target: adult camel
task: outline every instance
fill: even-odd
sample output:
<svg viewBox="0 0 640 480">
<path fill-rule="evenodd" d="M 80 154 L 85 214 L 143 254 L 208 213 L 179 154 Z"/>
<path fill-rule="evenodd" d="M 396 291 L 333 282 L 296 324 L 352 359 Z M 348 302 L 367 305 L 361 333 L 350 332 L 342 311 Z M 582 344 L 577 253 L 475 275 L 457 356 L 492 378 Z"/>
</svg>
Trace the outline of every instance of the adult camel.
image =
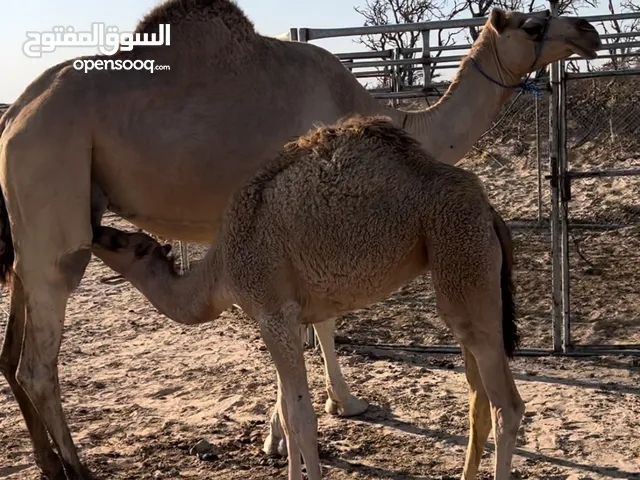
<svg viewBox="0 0 640 480">
<path fill-rule="evenodd" d="M 496 9 L 442 101 L 425 112 L 409 113 L 382 107 L 329 51 L 309 44 L 282 41 L 257 34 L 244 13 L 230 0 L 170 0 L 151 11 L 137 26 L 137 33 L 156 33 L 160 23 L 171 23 L 171 46 L 138 47 L 129 52 L 117 52 L 113 60 L 154 60 L 157 65 L 170 65 L 171 71 L 94 70 L 87 74 L 73 68 L 71 59 L 47 70 L 31 83 L 0 120 L 0 186 L 2 190 L 0 263 L 5 280 L 11 280 L 11 305 L 0 365 L 26 421 L 40 471 L 53 478 L 89 478 L 80 461 L 61 406 L 57 364 L 67 300 L 82 278 L 91 254 L 92 229 L 108 209 L 151 233 L 176 240 L 209 243 L 218 231 L 223 210 L 231 194 L 292 137 L 305 133 L 316 121 L 328 124 L 351 113 L 387 115 L 416 139 L 435 157 L 445 163 L 456 163 L 487 128 L 519 79 L 526 73 L 574 53 L 593 59 L 601 44 L 597 31 L 587 22 L 578 18 L 548 18 L 544 13 L 531 16 Z M 361 412 L 367 404 L 350 396 L 333 352 L 332 320 L 315 325 L 326 362 L 330 412 L 348 415 Z M 265 447 L 270 452 L 282 445 L 277 412 L 270 423 L 275 435 L 268 438 Z M 48 440 L 49 433 L 58 454 Z"/>
</svg>

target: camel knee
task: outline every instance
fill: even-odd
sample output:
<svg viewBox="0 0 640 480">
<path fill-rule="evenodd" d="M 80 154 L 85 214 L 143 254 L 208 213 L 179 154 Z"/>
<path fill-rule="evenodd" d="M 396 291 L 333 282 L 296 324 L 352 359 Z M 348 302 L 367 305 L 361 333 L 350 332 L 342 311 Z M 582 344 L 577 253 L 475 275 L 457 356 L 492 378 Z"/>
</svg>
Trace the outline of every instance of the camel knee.
<svg viewBox="0 0 640 480">
<path fill-rule="evenodd" d="M 0 354 L 0 372 L 10 381 L 14 381 L 16 378 L 16 374 L 18 367 L 20 357 L 21 343 L 14 337 L 15 333 L 11 327 L 14 320 L 10 318 L 6 329 L 5 338 Z"/>
<path fill-rule="evenodd" d="M 56 383 L 57 370 L 55 365 L 46 365 L 42 363 L 38 363 L 21 361 L 15 374 L 16 380 L 32 401 L 36 405 L 44 399 L 49 398 L 54 392 L 49 388 Z"/>
<path fill-rule="evenodd" d="M 502 407 L 496 408 L 495 419 L 496 436 L 503 435 L 516 438 L 525 410 L 525 406 L 523 401 L 518 396 L 510 405 Z"/>
<path fill-rule="evenodd" d="M 16 379 L 16 375 L 18 367 L 19 359 L 19 355 L 13 355 L 10 348 L 4 347 L 0 353 L 0 372 L 4 375 L 7 380 L 11 381 Z"/>
<path fill-rule="evenodd" d="M 300 434 L 309 435 L 317 434 L 317 427 L 318 425 L 317 418 L 313 409 L 310 397 L 304 398 L 304 395 L 300 395 L 295 399 L 296 405 L 292 408 L 287 407 L 287 414 L 291 431 L 295 434 Z"/>
</svg>

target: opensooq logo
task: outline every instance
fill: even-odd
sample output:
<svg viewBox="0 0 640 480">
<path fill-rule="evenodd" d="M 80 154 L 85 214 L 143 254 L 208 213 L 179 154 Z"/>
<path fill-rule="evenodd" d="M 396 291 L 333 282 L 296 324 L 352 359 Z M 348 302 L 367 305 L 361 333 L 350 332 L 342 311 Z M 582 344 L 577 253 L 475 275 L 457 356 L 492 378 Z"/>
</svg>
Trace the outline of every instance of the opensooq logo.
<svg viewBox="0 0 640 480">
<path fill-rule="evenodd" d="M 27 57 L 36 58 L 41 58 L 43 53 L 49 53 L 60 47 L 96 47 L 100 53 L 109 56 L 115 54 L 119 49 L 123 51 L 131 51 L 134 46 L 153 46 L 170 45 L 170 24 L 160 24 L 158 33 L 147 33 L 119 32 L 117 27 L 111 26 L 107 27 L 102 23 L 92 23 L 92 31 L 75 32 L 74 28 L 70 26 L 66 27 L 60 26 L 53 27 L 51 31 L 40 32 L 34 31 L 25 32 L 28 39 L 23 45 L 23 52 Z"/>
</svg>

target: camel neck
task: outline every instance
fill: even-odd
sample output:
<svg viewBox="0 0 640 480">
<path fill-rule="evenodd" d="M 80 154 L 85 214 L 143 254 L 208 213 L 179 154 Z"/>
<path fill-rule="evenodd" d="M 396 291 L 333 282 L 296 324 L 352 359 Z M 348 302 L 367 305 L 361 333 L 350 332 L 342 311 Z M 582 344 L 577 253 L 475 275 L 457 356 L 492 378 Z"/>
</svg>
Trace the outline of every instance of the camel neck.
<svg viewBox="0 0 640 480">
<path fill-rule="evenodd" d="M 515 90 L 497 84 L 516 85 L 522 76 L 515 74 L 502 66 L 490 42 L 485 42 L 482 47 L 474 49 L 463 62 L 445 95 L 433 106 L 422 112 L 409 113 L 400 123 L 404 122 L 404 128 L 422 143 L 423 148 L 428 151 L 433 158 L 443 163 L 456 164 L 473 146 L 484 132 L 489 129 L 500 109 Z"/>
</svg>

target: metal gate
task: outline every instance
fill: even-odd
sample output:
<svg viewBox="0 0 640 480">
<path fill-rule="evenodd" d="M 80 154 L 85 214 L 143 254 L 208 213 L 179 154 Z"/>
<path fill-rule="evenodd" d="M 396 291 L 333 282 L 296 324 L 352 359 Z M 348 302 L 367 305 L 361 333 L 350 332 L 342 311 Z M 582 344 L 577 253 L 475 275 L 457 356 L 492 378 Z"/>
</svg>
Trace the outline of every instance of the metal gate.
<svg viewBox="0 0 640 480">
<path fill-rule="evenodd" d="M 639 176 L 640 162 L 624 168 L 597 170 L 572 168 L 571 158 L 578 140 L 568 135 L 573 105 L 571 91 L 572 86 L 589 79 L 604 78 L 629 78 L 636 82 L 635 91 L 640 91 L 640 59 L 635 66 L 626 65 L 623 69 L 621 59 L 632 57 L 639 58 L 640 32 L 636 31 L 601 35 L 604 42 L 602 50 L 609 52 L 597 58 L 609 60 L 609 67 L 587 72 L 570 72 L 567 66 L 575 66 L 575 59 L 557 62 L 550 67 L 550 76 L 539 78 L 541 90 L 551 92 L 540 99 L 535 99 L 535 118 L 537 128 L 541 125 L 544 107 L 548 106 L 548 139 L 543 138 L 543 129 L 537 129 L 536 161 L 538 170 L 537 197 L 538 212 L 536 220 L 508 222 L 512 228 L 549 229 L 551 265 L 550 345 L 548 349 L 521 349 L 518 355 L 598 355 L 608 353 L 640 354 L 640 344 L 611 344 L 579 343 L 572 337 L 571 270 L 574 255 L 584 258 L 575 236 L 582 232 L 618 231 L 629 227 L 630 223 L 591 221 L 587 219 L 571 221 L 572 183 L 580 180 Z M 381 77 L 380 67 L 390 77 L 389 88 L 370 91 L 375 97 L 389 100 L 394 106 L 398 99 L 423 97 L 438 87 L 445 89 L 447 85 L 430 83 L 430 71 L 436 69 L 456 68 L 462 56 L 432 56 L 434 52 L 468 49 L 471 45 L 429 46 L 430 32 L 442 29 L 484 25 L 486 18 L 468 19 L 407 24 L 328 29 L 291 28 L 290 40 L 306 42 L 331 37 L 414 31 L 422 33 L 422 48 L 409 53 L 419 53 L 418 58 L 406 59 L 398 49 L 381 52 L 361 52 L 336 54 L 357 78 Z M 400 90 L 397 78 L 398 67 L 423 70 L 425 83 L 417 88 Z M 459 352 L 459 348 L 451 345 L 416 345 L 371 343 L 375 347 L 416 351 L 450 353 Z M 625 14 L 583 17 L 590 22 L 616 22 L 640 18 L 640 14 Z M 640 149 L 640 115 L 626 127 L 625 138 L 636 138 L 635 153 Z M 318 347 L 313 328 L 308 327 L 308 343 L 313 347 Z M 550 1 L 552 15 L 557 15 L 557 2 Z M 542 143 L 547 143 L 547 159 L 543 158 Z M 586 132 L 587 139 L 594 132 Z M 548 195 L 549 199 L 547 203 L 542 199 Z M 628 148 L 633 152 L 633 144 Z"/>
</svg>

